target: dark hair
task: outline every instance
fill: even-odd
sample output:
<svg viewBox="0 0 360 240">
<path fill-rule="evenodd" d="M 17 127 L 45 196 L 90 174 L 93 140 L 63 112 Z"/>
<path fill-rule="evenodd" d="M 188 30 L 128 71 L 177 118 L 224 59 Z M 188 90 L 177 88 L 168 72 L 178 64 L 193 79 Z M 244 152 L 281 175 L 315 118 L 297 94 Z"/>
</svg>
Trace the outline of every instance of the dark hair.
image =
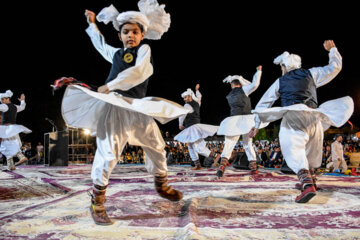
<svg viewBox="0 0 360 240">
<path fill-rule="evenodd" d="M 123 23 L 121 26 L 120 24 L 119 31 L 120 33 L 122 29 L 122 27 L 126 24 L 134 24 L 131 22 L 127 22 Z M 136 23 L 139 27 L 142 33 L 143 31 L 144 33 L 144 28 L 142 24 L 141 26 L 141 24 L 136 22 L 135 25 Z"/>
<path fill-rule="evenodd" d="M 241 85 L 240 81 L 238 79 L 234 79 L 236 80 L 231 81 L 231 84 L 237 85 Z"/>
</svg>

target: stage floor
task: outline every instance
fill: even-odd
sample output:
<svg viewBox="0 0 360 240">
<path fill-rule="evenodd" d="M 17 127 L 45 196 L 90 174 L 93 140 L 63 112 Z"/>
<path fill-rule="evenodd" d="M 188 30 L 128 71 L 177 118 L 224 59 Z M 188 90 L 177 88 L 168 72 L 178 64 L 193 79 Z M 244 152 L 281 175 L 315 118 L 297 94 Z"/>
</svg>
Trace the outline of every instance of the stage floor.
<svg viewBox="0 0 360 240">
<path fill-rule="evenodd" d="M 169 166 L 169 182 L 184 193 L 184 199 L 176 203 L 160 198 L 154 190 L 153 177 L 147 173 L 143 165 L 120 165 L 115 168 L 107 193 L 107 213 L 116 222 L 110 226 L 98 226 L 93 223 L 89 212 L 90 198 L 87 192 L 92 186 L 90 177 L 91 165 L 79 165 L 66 167 L 22 166 L 13 172 L 0 171 L 0 239 L 302 239 L 360 239 L 360 177 L 343 177 L 323 175 L 318 177 L 318 184 L 322 189 L 308 204 L 298 204 L 293 201 L 299 192 L 294 187 L 298 177 L 294 175 L 287 175 L 275 170 L 261 170 L 259 175 L 251 176 L 245 171 L 229 168 L 222 180 L 215 177 L 215 169 L 206 169 L 194 172 L 187 166 Z"/>
</svg>

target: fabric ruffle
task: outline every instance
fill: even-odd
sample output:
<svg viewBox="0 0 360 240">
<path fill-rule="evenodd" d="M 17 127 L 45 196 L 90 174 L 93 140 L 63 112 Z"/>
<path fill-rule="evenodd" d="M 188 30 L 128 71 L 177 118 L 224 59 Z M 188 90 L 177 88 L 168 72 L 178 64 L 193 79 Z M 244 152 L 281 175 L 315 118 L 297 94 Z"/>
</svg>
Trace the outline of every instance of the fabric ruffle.
<svg viewBox="0 0 360 240">
<path fill-rule="evenodd" d="M 71 85 L 66 88 L 62 103 L 62 114 L 65 121 L 68 126 L 80 128 L 84 128 L 96 131 L 98 119 L 107 112 L 106 104 L 111 104 L 130 111 L 142 113 L 143 114 L 152 117 L 161 123 L 164 124 L 183 115 L 186 115 L 189 111 L 182 106 L 166 99 L 155 97 L 147 97 L 140 99 L 136 99 L 123 96 L 114 92 L 107 94 L 99 93 L 77 85 Z"/>
<path fill-rule="evenodd" d="M 262 122 L 272 122 L 281 119 L 286 112 L 291 111 L 304 111 L 311 112 L 317 115 L 322 124 L 325 131 L 331 126 L 339 127 L 346 123 L 351 116 L 354 110 L 354 103 L 351 97 L 348 96 L 328 101 L 320 105 L 319 108 L 315 109 L 310 108 L 303 104 L 297 104 L 285 107 L 277 107 L 262 109 L 256 109 L 251 112 L 257 114 Z"/>
<path fill-rule="evenodd" d="M 4 139 L 13 137 L 22 132 L 27 134 L 32 132 L 32 131 L 24 126 L 16 124 L 13 124 L 9 125 L 0 125 L 0 138 L 2 138 Z"/>
<path fill-rule="evenodd" d="M 218 135 L 233 136 L 241 135 L 249 133 L 250 129 L 255 126 L 255 115 L 253 114 L 249 114 L 247 115 L 240 115 L 228 117 L 224 119 L 221 123 L 219 128 L 217 132 Z M 269 123 L 261 123 L 260 128 L 262 128 L 266 127 Z"/>
<path fill-rule="evenodd" d="M 212 136 L 218 131 L 219 126 L 210 125 L 206 124 L 195 124 L 185 129 L 178 134 L 174 137 L 174 140 L 184 143 L 190 143 L 198 141 L 199 139 L 203 139 L 207 137 Z"/>
</svg>

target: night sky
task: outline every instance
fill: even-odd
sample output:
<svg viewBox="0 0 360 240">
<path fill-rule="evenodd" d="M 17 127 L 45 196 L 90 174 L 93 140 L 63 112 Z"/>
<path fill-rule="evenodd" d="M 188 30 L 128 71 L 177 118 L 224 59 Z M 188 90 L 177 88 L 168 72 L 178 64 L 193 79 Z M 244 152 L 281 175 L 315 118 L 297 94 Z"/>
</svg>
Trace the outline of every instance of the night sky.
<svg viewBox="0 0 360 240">
<path fill-rule="evenodd" d="M 155 41 L 146 40 L 152 50 L 155 71 L 149 83 L 148 95 L 162 97 L 183 104 L 181 93 L 190 87 L 194 89 L 196 83 L 200 83 L 203 96 L 201 111 L 202 123 L 218 124 L 230 113 L 225 97 L 230 90 L 230 85 L 221 82 L 228 75 L 240 75 L 251 81 L 258 65 L 263 65 L 263 73 L 260 86 L 251 96 L 253 108 L 265 91 L 281 74 L 280 67 L 273 64 L 273 59 L 285 51 L 298 54 L 302 57 L 302 64 L 304 68 L 323 66 L 328 64 L 328 53 L 323 47 L 323 40 L 333 39 L 343 57 L 343 68 L 340 74 L 330 83 L 318 89 L 318 103 L 348 95 L 355 100 L 355 112 L 351 119 L 355 126 L 360 127 L 360 84 L 358 73 L 359 40 L 355 36 L 358 31 L 357 10 L 354 6 L 339 2 L 335 5 L 328 3 L 316 6 L 302 1 L 295 5 L 288 5 L 289 1 L 282 3 L 274 1 L 264 4 L 252 1 L 170 1 L 160 0 L 160 4 L 166 4 L 166 11 L 171 14 L 171 27 L 161 40 Z M 43 141 L 43 133 L 51 131 L 52 127 L 45 119 L 47 117 L 54 120 L 60 130 L 65 127 L 60 111 L 62 97 L 64 89 L 57 91 L 53 97 L 50 85 L 54 80 L 63 76 L 71 76 L 81 81 L 98 86 L 102 85 L 107 77 L 111 66 L 93 47 L 85 31 L 88 25 L 84 14 L 85 8 L 98 13 L 102 8 L 113 4 L 119 11 L 138 10 L 136 1 L 131 0 L 113 1 L 102 0 L 94 1 L 49 1 L 44 5 L 34 1 L 8 3 L 2 9 L 10 15 L 3 18 L 2 30 L 4 70 L 5 74 L 1 81 L 1 93 L 10 88 L 14 93 L 13 102 L 18 103 L 17 96 L 25 92 L 27 105 L 24 112 L 18 114 L 18 122 L 34 131 L 24 139 L 28 141 Z M 109 44 L 118 47 L 123 47 L 112 24 L 97 23 Z M 159 125 L 161 130 L 174 134 L 178 132 L 178 121 L 175 120 L 165 125 Z"/>
</svg>

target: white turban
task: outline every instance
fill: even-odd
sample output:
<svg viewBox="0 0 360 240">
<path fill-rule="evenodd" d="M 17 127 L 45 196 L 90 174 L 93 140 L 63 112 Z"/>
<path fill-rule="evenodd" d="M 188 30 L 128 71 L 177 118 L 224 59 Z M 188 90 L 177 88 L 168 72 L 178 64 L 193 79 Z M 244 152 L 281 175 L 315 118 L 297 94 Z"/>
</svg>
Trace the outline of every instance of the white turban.
<svg viewBox="0 0 360 240">
<path fill-rule="evenodd" d="M 13 96 L 13 92 L 10 90 L 8 90 L 4 93 L 0 93 L 0 100 L 3 98 L 11 98 Z"/>
<path fill-rule="evenodd" d="M 295 69 L 301 68 L 301 57 L 295 54 L 290 54 L 289 52 L 285 51 L 285 52 L 274 59 L 274 64 L 280 65 L 284 65 L 288 71 Z"/>
<path fill-rule="evenodd" d="M 185 96 L 190 95 L 192 97 L 196 95 L 194 93 L 189 87 L 186 91 L 181 94 L 181 97 L 184 98 Z"/>
<path fill-rule="evenodd" d="M 97 21 L 107 24 L 112 21 L 115 28 L 119 31 L 120 26 L 127 22 L 140 24 L 143 26 L 145 34 L 144 38 L 149 39 L 156 40 L 160 39 L 164 32 L 167 32 L 170 26 L 171 21 L 170 18 L 170 14 L 166 13 L 164 9 L 166 5 L 159 5 L 157 0 L 141 0 L 137 3 L 140 11 L 130 11 L 124 12 L 119 14 L 116 8 L 112 5 L 101 10 L 97 16 Z"/>
<path fill-rule="evenodd" d="M 237 75 L 232 75 L 234 76 L 229 76 L 224 79 L 223 82 L 226 83 L 230 83 L 235 80 L 239 80 L 240 84 L 243 86 L 251 84 L 251 82 L 245 79 L 241 76 Z"/>
</svg>

